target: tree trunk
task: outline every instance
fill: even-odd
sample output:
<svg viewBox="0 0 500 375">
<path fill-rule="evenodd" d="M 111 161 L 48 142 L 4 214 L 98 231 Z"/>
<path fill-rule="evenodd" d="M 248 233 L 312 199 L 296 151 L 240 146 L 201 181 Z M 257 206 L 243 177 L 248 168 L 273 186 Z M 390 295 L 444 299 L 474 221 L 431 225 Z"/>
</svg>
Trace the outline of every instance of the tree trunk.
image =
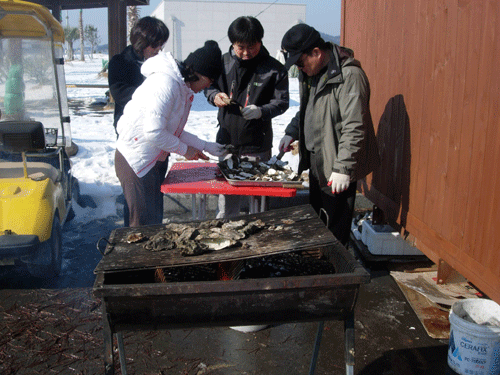
<svg viewBox="0 0 500 375">
<path fill-rule="evenodd" d="M 80 51 L 81 51 L 80 55 L 80 59 L 81 61 L 85 61 L 84 54 L 84 37 L 83 18 L 83 11 L 81 8 L 80 10 L 79 24 L 80 44 Z"/>
</svg>

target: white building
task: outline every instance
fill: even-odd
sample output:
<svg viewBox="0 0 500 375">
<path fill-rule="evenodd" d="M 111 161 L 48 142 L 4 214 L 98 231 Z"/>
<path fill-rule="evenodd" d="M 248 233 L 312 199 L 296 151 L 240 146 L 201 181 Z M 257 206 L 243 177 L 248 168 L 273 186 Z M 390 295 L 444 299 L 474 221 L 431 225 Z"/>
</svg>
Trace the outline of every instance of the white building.
<svg viewBox="0 0 500 375">
<path fill-rule="evenodd" d="M 163 0 L 151 15 L 164 21 L 170 32 L 170 36 L 165 47 L 166 51 L 171 51 L 174 57 L 179 60 L 184 60 L 189 53 L 202 46 L 206 40 L 212 39 L 218 42 L 223 54 L 229 50 L 230 44 L 227 34 L 228 27 L 235 19 L 241 16 L 254 16 L 260 21 L 264 29 L 263 45 L 267 48 L 271 56 L 276 57 L 278 52 L 281 48 L 281 40 L 286 31 L 297 23 L 306 22 L 306 4 L 284 4 L 245 2 L 221 2 L 188 0 L 188 1 Z"/>
</svg>

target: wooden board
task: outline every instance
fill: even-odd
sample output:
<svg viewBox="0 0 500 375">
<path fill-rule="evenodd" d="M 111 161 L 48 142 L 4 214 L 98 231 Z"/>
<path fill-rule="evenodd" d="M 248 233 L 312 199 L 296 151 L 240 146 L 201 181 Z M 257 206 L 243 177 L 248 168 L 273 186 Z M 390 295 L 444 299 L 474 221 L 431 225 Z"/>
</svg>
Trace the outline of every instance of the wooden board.
<svg viewBox="0 0 500 375">
<path fill-rule="evenodd" d="M 260 219 L 266 223 L 266 228 L 255 234 L 241 241 L 243 246 L 226 249 L 195 256 L 182 256 L 177 249 L 155 252 L 144 249 L 144 242 L 128 244 L 125 240 L 130 233 L 140 232 L 149 238 L 163 229 L 165 225 L 158 225 L 135 228 L 122 228 L 114 230 L 111 234 L 103 258 L 96 268 L 94 272 L 111 272 L 138 269 L 152 269 L 160 267 L 182 266 L 239 260 L 293 251 L 313 249 L 338 244 L 337 240 L 318 217 L 312 207 L 307 205 L 288 208 L 273 210 L 262 213 L 237 217 L 231 220 L 243 219 L 250 221 Z M 284 227 L 279 230 L 268 229 L 271 225 Z M 285 219 L 293 220 L 291 224 L 284 223 Z"/>
<path fill-rule="evenodd" d="M 450 328 L 450 324 L 448 316 L 449 314 L 449 310 L 431 301 L 420 293 L 408 287 L 403 283 L 396 281 L 397 285 L 398 285 L 413 309 L 429 336 L 436 339 L 449 339 Z"/>
</svg>

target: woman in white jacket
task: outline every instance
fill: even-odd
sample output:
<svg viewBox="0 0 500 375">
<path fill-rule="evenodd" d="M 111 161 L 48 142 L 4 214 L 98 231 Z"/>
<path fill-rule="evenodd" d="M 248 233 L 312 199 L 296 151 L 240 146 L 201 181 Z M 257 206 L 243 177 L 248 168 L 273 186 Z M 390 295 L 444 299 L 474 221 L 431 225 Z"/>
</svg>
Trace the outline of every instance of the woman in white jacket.
<svg viewBox="0 0 500 375">
<path fill-rule="evenodd" d="M 223 145 L 204 141 L 184 129 L 195 94 L 208 87 L 222 72 L 221 52 L 216 41 L 207 41 L 204 46 L 190 54 L 183 63 L 176 61 L 170 53 L 162 52 L 144 62 L 140 71 L 147 79 L 137 88 L 117 124 L 118 137 L 115 156 L 115 170 L 123 189 L 125 198 L 129 208 L 129 225 L 133 227 L 161 223 L 163 218 L 163 195 L 160 190 L 164 177 L 159 173 L 161 164 L 172 152 L 182 155 L 189 160 L 203 159 L 208 161 L 205 151 L 217 157 L 225 154 Z"/>
</svg>

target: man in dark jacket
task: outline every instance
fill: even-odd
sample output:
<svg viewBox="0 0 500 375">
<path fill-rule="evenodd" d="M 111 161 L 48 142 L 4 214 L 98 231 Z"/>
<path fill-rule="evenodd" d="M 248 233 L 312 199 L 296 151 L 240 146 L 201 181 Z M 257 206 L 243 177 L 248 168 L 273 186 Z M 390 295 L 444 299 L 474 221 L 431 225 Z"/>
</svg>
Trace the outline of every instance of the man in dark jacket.
<svg viewBox="0 0 500 375">
<path fill-rule="evenodd" d="M 125 106 L 131 98 L 137 87 L 141 85 L 144 79 L 140 71 L 142 63 L 150 57 L 155 56 L 167 41 L 169 36 L 169 30 L 161 20 L 148 16 L 140 19 L 133 27 L 130 34 L 130 39 L 131 45 L 127 46 L 120 54 L 113 56 L 108 65 L 108 81 L 111 95 L 115 103 L 114 118 L 114 126 L 116 132 L 116 125 L 123 112 Z"/>
<path fill-rule="evenodd" d="M 169 36 L 169 31 L 167 27 L 161 20 L 148 16 L 140 19 L 132 28 L 130 34 L 130 39 L 131 45 L 127 46 L 121 53 L 113 56 L 110 61 L 108 67 L 108 82 L 111 96 L 115 102 L 114 117 L 114 125 L 116 134 L 118 135 L 116 129 L 117 123 L 123 113 L 124 107 L 130 100 L 134 92 L 143 82 L 144 78 L 140 70 L 143 62 L 149 58 L 155 56 L 167 41 Z M 126 202 L 124 202 L 124 226 L 129 227 L 129 210 Z M 168 167 L 168 157 L 163 164 L 164 173 L 165 175 Z"/>
<path fill-rule="evenodd" d="M 223 55 L 224 72 L 220 77 L 205 93 L 209 102 L 219 107 L 218 118 L 220 128 L 216 137 L 217 142 L 223 144 L 229 144 L 236 147 L 240 156 L 246 156 L 264 161 L 269 160 L 271 156 L 273 134 L 272 127 L 272 118 L 284 113 L 289 107 L 288 77 L 287 71 L 281 63 L 269 55 L 262 43 L 264 31 L 260 22 L 255 17 L 239 17 L 230 24 L 228 31 L 228 35 L 231 45 L 229 52 Z M 240 196 L 219 196 L 219 218 L 236 216 L 240 213 Z"/>
<path fill-rule="evenodd" d="M 293 140 L 299 140 L 299 173 L 309 169 L 310 191 L 310 203 L 338 240 L 344 245 L 348 243 L 355 201 L 357 181 L 375 170 L 379 164 L 379 154 L 369 107 L 370 89 L 368 79 L 351 50 L 324 41 L 317 30 L 305 24 L 297 24 L 283 36 L 282 47 L 285 52 L 287 69 L 295 64 L 299 70 L 300 109 L 287 128 L 279 146 L 280 150 L 288 151 Z"/>
</svg>

